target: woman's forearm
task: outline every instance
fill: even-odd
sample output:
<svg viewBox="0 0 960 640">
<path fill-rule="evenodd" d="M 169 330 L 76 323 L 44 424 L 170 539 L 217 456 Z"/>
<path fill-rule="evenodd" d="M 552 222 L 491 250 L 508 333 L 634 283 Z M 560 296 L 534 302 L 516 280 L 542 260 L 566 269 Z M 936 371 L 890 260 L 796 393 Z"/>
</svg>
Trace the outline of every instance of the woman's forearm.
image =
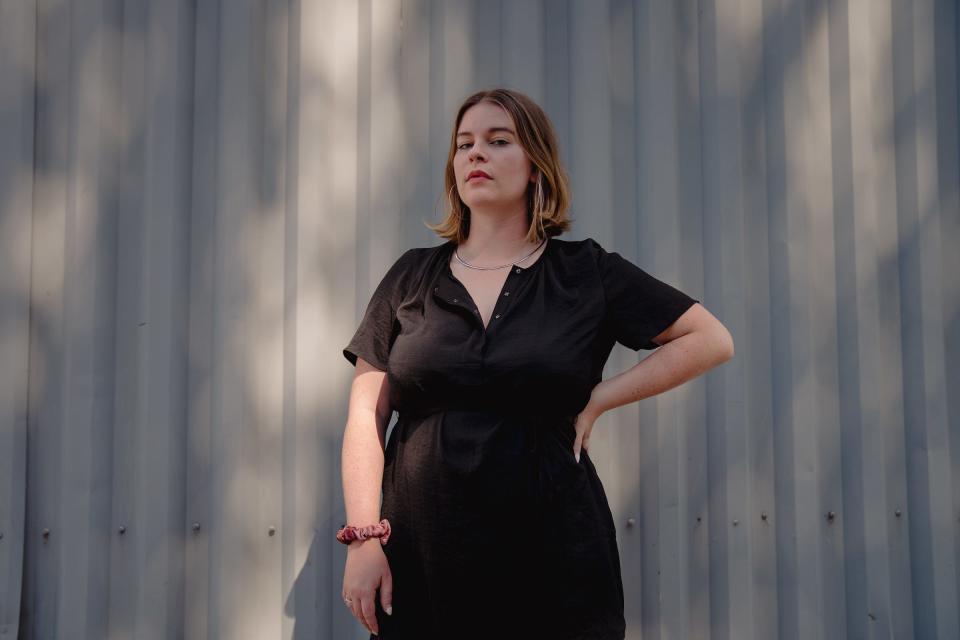
<svg viewBox="0 0 960 640">
<path fill-rule="evenodd" d="M 342 448 L 342 479 L 347 520 L 346 524 L 360 526 L 375 524 L 380 521 L 380 498 L 384 464 L 384 430 L 380 425 L 381 419 L 373 412 L 364 411 L 348 418 Z"/>
<path fill-rule="evenodd" d="M 592 393 L 587 409 L 595 417 L 611 409 L 662 393 L 698 376 L 733 357 L 733 345 L 725 329 L 722 333 L 695 331 L 681 336 L 656 349 L 652 354 L 630 369 L 597 384 Z"/>
</svg>

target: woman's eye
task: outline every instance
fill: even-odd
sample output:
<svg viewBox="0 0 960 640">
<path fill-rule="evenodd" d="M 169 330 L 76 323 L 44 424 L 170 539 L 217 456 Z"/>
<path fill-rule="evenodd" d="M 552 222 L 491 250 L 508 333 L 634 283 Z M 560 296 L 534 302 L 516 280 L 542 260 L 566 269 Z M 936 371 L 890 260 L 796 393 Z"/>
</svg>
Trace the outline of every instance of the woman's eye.
<svg viewBox="0 0 960 640">
<path fill-rule="evenodd" d="M 503 145 L 497 145 L 500 146 L 504 146 L 508 144 L 509 144 L 509 142 L 503 139 L 497 139 L 490 142 L 493 143 L 503 143 Z M 459 145 L 458 144 L 457 149 L 462 149 L 468 146 L 472 143 L 463 143 Z"/>
</svg>

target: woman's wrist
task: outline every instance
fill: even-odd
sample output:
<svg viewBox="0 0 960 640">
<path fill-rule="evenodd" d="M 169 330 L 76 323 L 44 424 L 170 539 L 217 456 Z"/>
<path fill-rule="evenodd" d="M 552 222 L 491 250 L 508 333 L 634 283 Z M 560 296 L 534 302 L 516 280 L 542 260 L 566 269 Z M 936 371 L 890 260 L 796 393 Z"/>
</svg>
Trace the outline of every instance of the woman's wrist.
<svg viewBox="0 0 960 640">
<path fill-rule="evenodd" d="M 356 550 L 366 546 L 374 546 L 381 547 L 382 545 L 379 538 L 368 538 L 370 539 L 361 540 L 359 539 L 351 541 L 346 547 L 348 552 L 351 550 Z"/>
<path fill-rule="evenodd" d="M 348 546 L 358 541 L 367 541 L 375 539 L 381 544 L 385 544 L 390 536 L 391 530 L 389 521 L 384 517 L 379 522 L 361 526 L 343 524 L 336 534 L 336 539 L 340 542 Z"/>
<path fill-rule="evenodd" d="M 581 413 L 587 418 L 594 421 L 607 410 L 602 401 L 603 391 L 600 387 L 605 383 L 602 381 L 593 388 L 589 401 Z"/>
</svg>

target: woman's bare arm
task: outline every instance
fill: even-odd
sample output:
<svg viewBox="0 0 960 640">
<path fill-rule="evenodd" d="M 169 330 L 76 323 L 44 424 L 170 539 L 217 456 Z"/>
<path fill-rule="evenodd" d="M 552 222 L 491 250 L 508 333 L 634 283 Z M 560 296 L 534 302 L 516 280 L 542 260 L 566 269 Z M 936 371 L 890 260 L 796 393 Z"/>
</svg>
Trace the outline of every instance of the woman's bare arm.
<svg viewBox="0 0 960 640">
<path fill-rule="evenodd" d="M 348 414 L 342 448 L 342 480 L 347 520 L 346 525 L 365 526 L 377 523 L 380 519 L 380 497 L 383 474 L 386 431 L 392 411 L 389 405 L 389 389 L 386 373 L 375 368 L 358 356 L 355 374 L 351 387 Z M 362 541 L 353 541 L 349 547 L 360 546 Z M 371 538 L 363 542 L 379 542 L 379 538 Z"/>
<path fill-rule="evenodd" d="M 702 304 L 696 303 L 669 327 L 653 339 L 655 343 L 663 345 L 631 369 L 603 381 L 594 388 L 588 405 L 584 411 L 595 418 L 608 410 L 664 392 L 700 375 L 732 358 L 734 353 L 733 339 L 728 330 Z"/>
</svg>

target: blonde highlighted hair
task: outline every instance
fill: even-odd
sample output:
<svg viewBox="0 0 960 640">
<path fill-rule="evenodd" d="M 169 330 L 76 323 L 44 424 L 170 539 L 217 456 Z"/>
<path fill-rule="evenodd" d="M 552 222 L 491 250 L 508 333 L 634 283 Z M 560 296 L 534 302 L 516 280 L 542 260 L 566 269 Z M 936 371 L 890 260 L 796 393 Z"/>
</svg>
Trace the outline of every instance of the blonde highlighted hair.
<svg viewBox="0 0 960 640">
<path fill-rule="evenodd" d="M 426 225 L 443 238 L 461 244 L 469 235 L 470 209 L 459 197 L 453 163 L 457 148 L 456 135 L 465 112 L 471 107 L 483 101 L 500 106 L 510 115 L 516 128 L 518 141 L 533 165 L 538 180 L 529 184 L 527 192 L 527 209 L 529 224 L 526 241 L 538 243 L 547 237 L 559 235 L 570 228 L 572 222 L 568 212 L 571 198 L 568 176 L 560 160 L 558 144 L 552 123 L 542 108 L 527 96 L 517 91 L 505 88 L 492 88 L 472 94 L 460 106 L 454 123 L 445 171 L 445 219 L 437 225 Z"/>
</svg>

